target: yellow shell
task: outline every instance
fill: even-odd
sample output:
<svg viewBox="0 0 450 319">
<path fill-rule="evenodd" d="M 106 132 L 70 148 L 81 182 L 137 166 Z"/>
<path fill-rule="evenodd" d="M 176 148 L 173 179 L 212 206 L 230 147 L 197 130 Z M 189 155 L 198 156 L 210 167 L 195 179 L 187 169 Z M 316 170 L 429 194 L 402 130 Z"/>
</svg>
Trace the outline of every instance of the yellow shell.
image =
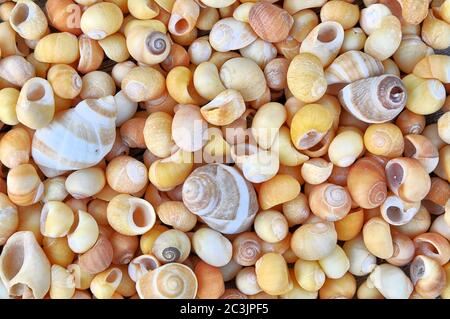
<svg viewBox="0 0 450 319">
<path fill-rule="evenodd" d="M 80 57 L 78 41 L 77 37 L 72 34 L 65 32 L 61 33 L 52 33 L 40 39 L 35 49 L 34 54 L 36 59 L 40 62 L 50 63 L 57 64 L 70 64 L 76 61 Z"/>
<path fill-rule="evenodd" d="M 209 61 L 200 63 L 196 68 L 194 72 L 193 79 L 195 88 L 198 93 L 204 98 L 208 100 L 212 100 L 218 96 L 222 92 L 226 90 L 226 89 L 221 80 L 219 75 L 219 71 L 216 65 Z"/>
<path fill-rule="evenodd" d="M 198 18 L 200 13 L 200 8 L 198 4 L 193 0 L 176 0 L 172 8 L 170 19 L 168 24 L 168 28 L 171 34 L 178 36 L 182 36 L 188 34 L 194 29 Z"/>
<path fill-rule="evenodd" d="M 147 148 L 155 155 L 161 158 L 164 158 L 169 156 L 175 144 L 172 139 L 172 116 L 164 112 L 154 112 L 147 118 L 144 129 L 144 137 Z"/>
<path fill-rule="evenodd" d="M 421 35 L 424 42 L 434 49 L 439 50 L 443 50 L 450 46 L 450 25 L 449 23 L 439 19 L 434 15 L 433 10 L 429 10 L 429 12 L 427 16 L 423 22 L 421 31 Z"/>
<path fill-rule="evenodd" d="M 131 56 L 139 62 L 149 65 L 154 65 L 162 62 L 169 56 L 171 49 L 171 43 L 166 34 L 152 27 L 136 26 L 127 34 L 126 43 Z"/>
<path fill-rule="evenodd" d="M 409 110 L 417 114 L 424 115 L 428 115 L 433 113 L 440 109 L 444 104 L 446 96 L 445 87 L 441 82 L 435 79 L 424 79 L 413 74 L 409 74 L 402 79 L 407 90 L 408 96 L 406 107 Z"/>
<path fill-rule="evenodd" d="M 246 109 L 246 105 L 242 96 L 237 90 L 231 89 L 226 89 L 220 93 L 210 102 L 202 107 L 200 110 L 203 117 L 209 123 L 213 125 L 222 126 L 230 124 L 242 116 Z"/>
<path fill-rule="evenodd" d="M 123 20 L 123 13 L 117 5 L 107 2 L 103 2 L 99 3 L 96 3 L 88 7 L 86 11 L 84 11 L 81 17 L 80 25 L 82 32 L 92 39 L 97 40 L 101 40 L 117 32 L 121 27 Z"/>
<path fill-rule="evenodd" d="M 424 78 L 429 79 L 433 78 L 438 80 L 444 83 L 450 83 L 450 56 L 435 54 L 425 57 L 416 64 L 413 71 L 414 75 Z"/>
<path fill-rule="evenodd" d="M 250 44 L 257 39 L 257 35 L 254 33 L 249 24 L 240 21 L 233 18 L 226 18 L 218 21 L 213 27 L 209 36 L 210 41 L 212 48 L 219 52 L 225 52 L 240 49 Z"/>
<path fill-rule="evenodd" d="M 31 1 L 21 1 L 14 7 L 10 14 L 9 21 L 12 27 L 22 38 L 30 40 L 37 40 L 41 38 L 45 33 L 48 27 L 48 23 L 45 14 L 39 6 L 35 2 Z"/>
</svg>

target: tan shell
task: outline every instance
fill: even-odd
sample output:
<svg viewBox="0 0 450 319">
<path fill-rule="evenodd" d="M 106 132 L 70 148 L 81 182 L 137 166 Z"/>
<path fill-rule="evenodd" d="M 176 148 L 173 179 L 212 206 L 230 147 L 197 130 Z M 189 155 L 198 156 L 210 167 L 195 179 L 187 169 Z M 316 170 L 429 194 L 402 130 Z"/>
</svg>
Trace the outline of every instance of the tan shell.
<svg viewBox="0 0 450 319">
<path fill-rule="evenodd" d="M 210 42 L 213 49 L 220 52 L 225 52 L 234 50 L 238 50 L 250 44 L 257 39 L 257 35 L 254 33 L 249 24 L 237 20 L 233 18 L 226 18 L 218 21 L 213 27 L 209 36 Z"/>
<path fill-rule="evenodd" d="M 195 170 L 186 180 L 183 186 L 183 202 L 190 211 L 199 216 L 212 228 L 226 234 L 241 232 L 249 228 L 252 223 L 258 209 L 258 205 L 256 195 L 252 185 L 245 180 L 236 169 L 222 164 L 209 164 Z"/>
<path fill-rule="evenodd" d="M 200 110 L 201 113 L 207 122 L 213 125 L 222 126 L 230 124 L 242 116 L 246 109 L 246 106 L 242 96 L 237 90 L 228 89 L 218 94 L 210 103 L 203 106 Z"/>
</svg>

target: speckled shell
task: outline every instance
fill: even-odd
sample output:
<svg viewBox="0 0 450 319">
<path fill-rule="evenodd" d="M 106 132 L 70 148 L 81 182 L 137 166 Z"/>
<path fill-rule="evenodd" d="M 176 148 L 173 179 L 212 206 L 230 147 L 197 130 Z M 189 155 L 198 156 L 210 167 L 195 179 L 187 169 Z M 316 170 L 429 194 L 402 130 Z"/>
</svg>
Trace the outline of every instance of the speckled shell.
<svg viewBox="0 0 450 319">
<path fill-rule="evenodd" d="M 366 53 L 359 51 L 352 51 L 345 52 L 345 53 L 337 57 L 325 71 L 325 75 L 328 85 L 339 83 L 351 83 L 358 80 L 381 75 L 384 73 L 384 68 L 382 63 Z"/>
<path fill-rule="evenodd" d="M 113 96 L 110 96 L 95 100 L 88 99 L 81 102 L 74 108 L 64 112 L 60 112 L 49 125 L 36 131 L 33 137 L 32 146 L 32 156 L 36 164 L 45 168 L 62 171 L 67 170 L 75 170 L 93 166 L 100 162 L 112 148 L 115 138 L 116 133 L 115 126 L 115 120 L 117 111 L 115 102 Z"/>
<path fill-rule="evenodd" d="M 223 233 L 228 234 L 238 233 L 243 231 L 250 227 L 258 210 L 258 206 L 256 194 L 252 185 L 246 181 L 238 171 L 232 167 L 220 164 L 209 164 L 196 169 L 185 181 L 182 192 L 183 202 L 190 211 L 199 216 L 212 228 Z"/>
</svg>

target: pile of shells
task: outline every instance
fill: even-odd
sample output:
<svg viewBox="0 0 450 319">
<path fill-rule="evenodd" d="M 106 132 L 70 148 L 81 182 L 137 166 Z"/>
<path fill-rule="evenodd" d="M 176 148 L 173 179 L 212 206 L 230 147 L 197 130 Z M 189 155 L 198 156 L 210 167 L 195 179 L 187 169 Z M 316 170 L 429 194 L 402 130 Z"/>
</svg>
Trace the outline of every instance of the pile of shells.
<svg viewBox="0 0 450 319">
<path fill-rule="evenodd" d="M 0 1 L 0 298 L 102 299 L 143 298 L 324 298 L 444 298 L 450 300 L 450 56 L 442 53 L 450 46 L 450 0 L 344 0 L 50 0 L 37 3 L 30 0 Z"/>
</svg>

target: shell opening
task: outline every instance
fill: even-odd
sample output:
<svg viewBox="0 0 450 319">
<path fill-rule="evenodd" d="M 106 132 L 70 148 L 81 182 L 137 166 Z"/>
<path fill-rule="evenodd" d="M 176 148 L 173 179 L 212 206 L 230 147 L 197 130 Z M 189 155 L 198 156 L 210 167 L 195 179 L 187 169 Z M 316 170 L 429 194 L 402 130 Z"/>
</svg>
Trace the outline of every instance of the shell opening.
<svg viewBox="0 0 450 319">
<path fill-rule="evenodd" d="M 145 42 L 146 47 L 149 52 L 153 54 L 159 55 L 165 52 L 167 45 L 164 34 L 160 32 L 156 31 L 155 31 L 153 32 L 152 32 L 146 37 Z"/>
<path fill-rule="evenodd" d="M 32 83 L 29 87 L 27 91 L 27 99 L 30 101 L 37 101 L 41 99 L 45 96 L 45 89 L 43 85 L 39 83 Z"/>
<path fill-rule="evenodd" d="M 404 176 L 404 170 L 402 166 L 398 163 L 393 163 L 388 167 L 386 169 L 386 175 L 390 185 L 394 190 L 398 189 L 402 183 Z"/>
<path fill-rule="evenodd" d="M 11 18 L 11 23 L 16 26 L 17 26 L 24 22 L 28 19 L 29 15 L 29 7 L 24 3 L 19 3 L 15 6 L 13 15 Z"/>
<path fill-rule="evenodd" d="M 389 97 L 392 102 L 397 103 L 401 102 L 403 99 L 403 95 L 405 94 L 403 88 L 398 86 L 394 86 L 390 91 L 389 93 Z"/>
<path fill-rule="evenodd" d="M 425 272 L 425 266 L 424 262 L 422 258 L 417 258 L 411 263 L 410 270 L 411 279 L 414 285 L 418 282 L 417 281 L 423 277 Z"/>
<path fill-rule="evenodd" d="M 405 138 L 404 141 L 404 156 L 408 157 L 412 157 L 416 154 L 417 150 L 416 147 L 409 139 Z"/>
<path fill-rule="evenodd" d="M 299 139 L 298 143 L 298 147 L 302 149 L 308 149 L 314 146 L 320 142 L 324 136 L 324 134 L 312 130 L 307 132 Z"/>
<path fill-rule="evenodd" d="M 430 243 L 422 241 L 420 241 L 415 243 L 419 251 L 424 252 L 422 253 L 428 256 L 432 256 L 439 255 L 439 251 L 437 250 L 436 246 Z"/>
<path fill-rule="evenodd" d="M 104 280 L 108 283 L 114 283 L 119 280 L 121 273 L 121 271 L 117 269 L 113 269 Z"/>
<path fill-rule="evenodd" d="M 182 34 L 188 31 L 189 27 L 189 24 L 187 20 L 183 18 L 181 18 L 181 19 L 177 21 L 174 27 L 175 31 L 179 34 Z"/>
<path fill-rule="evenodd" d="M 318 33 L 317 38 L 320 42 L 324 43 L 328 43 L 333 41 L 335 40 L 337 36 L 337 32 L 335 28 L 331 26 L 321 27 Z"/>
<path fill-rule="evenodd" d="M 138 205 L 134 210 L 132 214 L 134 224 L 138 227 L 145 227 L 149 224 L 151 223 L 151 219 L 149 215 L 147 212 L 146 208 Z"/>
<path fill-rule="evenodd" d="M 396 223 L 402 221 L 402 212 L 400 208 L 398 207 L 392 206 L 387 208 L 386 213 L 389 220 Z"/>
<path fill-rule="evenodd" d="M 15 243 L 15 244 L 13 249 L 6 250 L 3 255 L 3 264 L 1 265 L 5 278 L 9 280 L 13 278 L 18 274 L 21 269 L 24 262 L 25 256 L 24 246 L 22 242 Z"/>
<path fill-rule="evenodd" d="M 158 266 L 158 265 L 154 259 L 149 257 L 150 258 L 142 258 L 139 262 L 140 267 L 146 270 L 147 271 L 153 270 L 157 268 Z"/>
<path fill-rule="evenodd" d="M 162 251 L 162 255 L 164 258 L 166 262 L 175 262 L 180 259 L 181 255 L 181 253 L 179 249 L 175 247 L 167 247 Z"/>
</svg>

